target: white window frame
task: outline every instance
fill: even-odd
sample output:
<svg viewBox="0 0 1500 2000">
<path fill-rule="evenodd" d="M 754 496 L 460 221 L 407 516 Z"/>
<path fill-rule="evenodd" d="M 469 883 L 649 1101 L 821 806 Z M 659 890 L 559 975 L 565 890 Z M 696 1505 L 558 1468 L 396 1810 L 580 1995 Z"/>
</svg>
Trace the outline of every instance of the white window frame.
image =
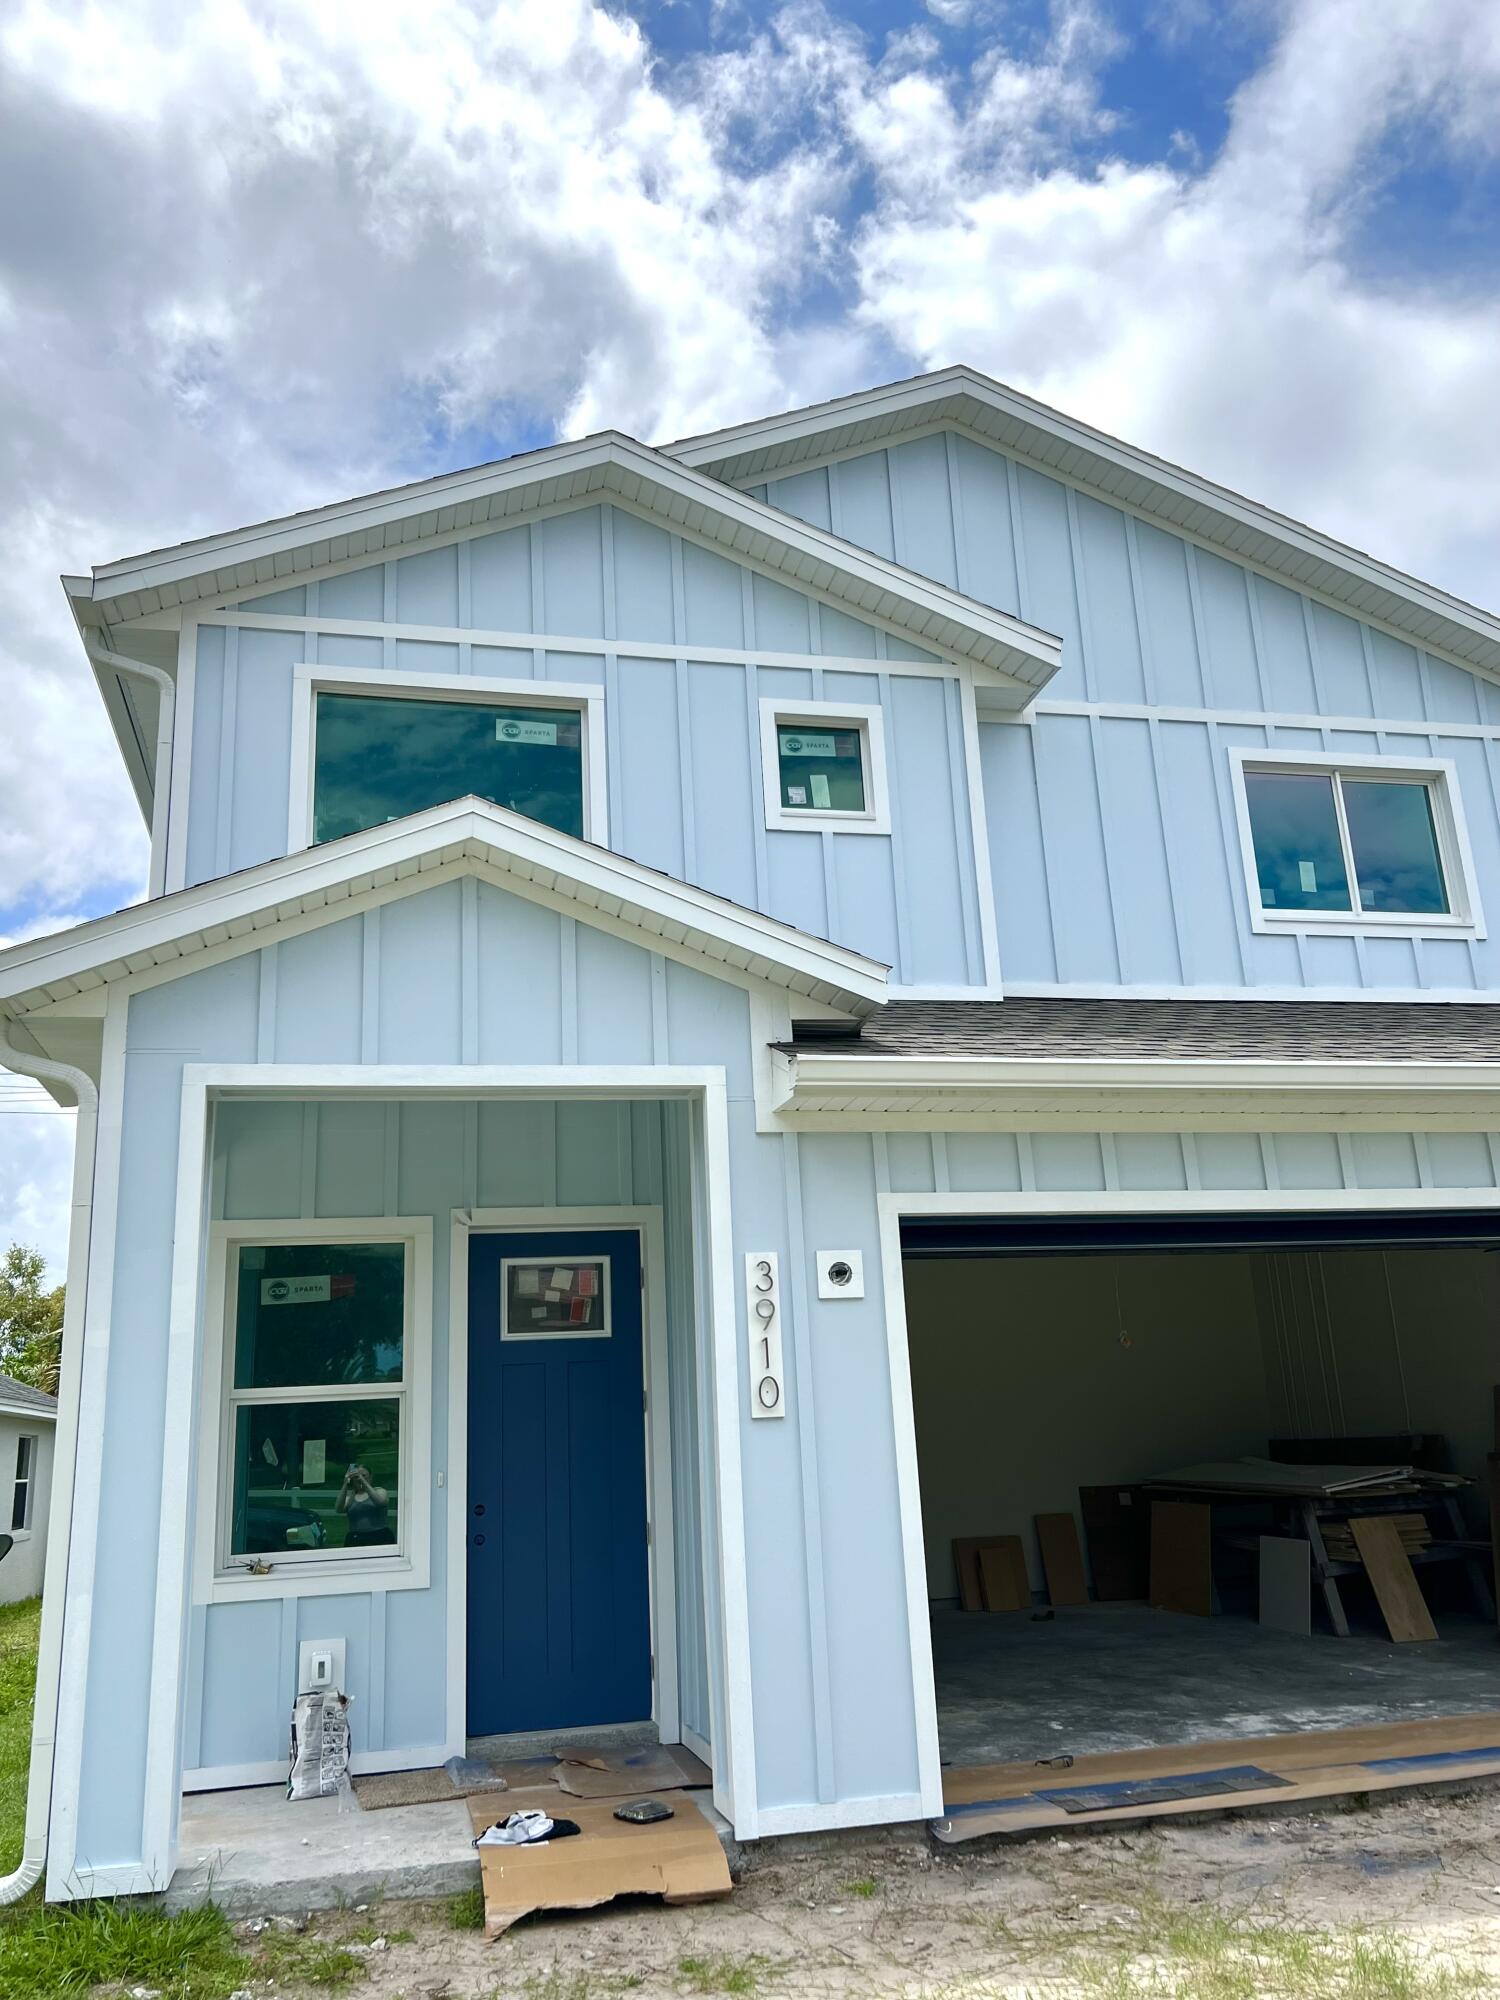
<svg viewBox="0 0 1500 2000">
<path fill-rule="evenodd" d="M 534 1257 L 502 1257 L 500 1268 L 500 1319 L 499 1336 L 502 1342 L 604 1340 L 612 1338 L 612 1256 L 594 1253 L 570 1260 L 561 1255 L 549 1260 Z M 537 1331 L 511 1324 L 509 1314 L 508 1272 L 515 1267 L 533 1267 L 549 1261 L 556 1265 L 569 1260 L 581 1265 L 599 1264 L 602 1268 L 601 1287 L 602 1324 L 596 1327 L 560 1328 Z"/>
<path fill-rule="evenodd" d="M 833 830 L 838 832 L 889 835 L 891 824 L 882 708 L 878 705 L 792 700 L 762 696 L 759 703 L 765 825 L 768 830 L 787 831 Z M 802 725 L 812 729 L 853 728 L 860 734 L 866 807 L 864 811 L 788 808 L 782 805 L 778 727 Z"/>
<path fill-rule="evenodd" d="M 313 846 L 315 747 L 317 696 L 322 693 L 373 695 L 393 700 L 465 700 L 484 705 L 500 703 L 577 711 L 582 720 L 583 839 L 598 845 L 608 846 L 608 802 L 604 690 L 598 684 L 546 682 L 519 678 L 400 672 L 300 663 L 294 667 L 288 835 L 288 853 L 299 852 Z"/>
<path fill-rule="evenodd" d="M 32 1532 L 34 1504 L 40 1440 L 38 1434 L 22 1431 L 17 1437 L 16 1465 L 12 1488 L 12 1519 L 16 1494 L 24 1485 L 25 1491 L 24 1513 L 21 1525 L 7 1529 L 14 1540 L 28 1538 Z M 27 1446 L 27 1469 L 23 1478 L 20 1468 L 22 1446 Z"/>
<path fill-rule="evenodd" d="M 1451 937 L 1482 938 L 1486 935 L 1472 853 L 1462 809 L 1456 764 L 1450 759 L 1415 759 L 1364 754 L 1287 751 L 1230 746 L 1234 796 L 1253 932 L 1267 934 L 1310 933 L 1341 936 Z M 1262 904 L 1246 782 L 1246 773 L 1323 774 L 1336 781 L 1345 775 L 1421 784 L 1428 789 L 1441 869 L 1450 906 L 1446 913 L 1349 910 L 1280 910 Z M 1332 787 L 1351 900 L 1358 901 L 1358 881 L 1339 782 Z"/>
<path fill-rule="evenodd" d="M 214 1224 L 211 1230 L 200 1453 L 213 1503 L 198 1510 L 194 1601 L 208 1602 L 393 1588 L 426 1588 L 429 1580 L 431 1529 L 432 1218 L 426 1217 L 298 1218 Z M 242 1403 L 326 1400 L 392 1400 L 402 1403 L 395 1543 L 387 1547 L 296 1550 L 274 1555 L 268 1572 L 257 1574 L 246 1565 L 261 1559 L 231 1553 L 234 1409 Z M 331 1244 L 401 1243 L 406 1251 L 403 1373 L 400 1383 L 303 1386 L 299 1394 L 287 1389 L 236 1391 L 233 1386 L 238 1260 L 241 1249 L 307 1243 Z"/>
</svg>

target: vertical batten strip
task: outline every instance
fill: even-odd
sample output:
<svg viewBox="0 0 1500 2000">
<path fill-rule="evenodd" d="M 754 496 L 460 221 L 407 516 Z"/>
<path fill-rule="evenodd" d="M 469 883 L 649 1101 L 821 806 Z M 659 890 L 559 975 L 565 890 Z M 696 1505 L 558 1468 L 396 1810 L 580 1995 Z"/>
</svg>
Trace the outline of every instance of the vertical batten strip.
<svg viewBox="0 0 1500 2000">
<path fill-rule="evenodd" d="M 214 871 L 217 877 L 232 871 L 232 834 L 235 781 L 235 742 L 237 725 L 239 652 L 239 627 L 231 624 L 225 631 L 221 686 L 221 706 L 214 852 L 215 856 Z"/>
<path fill-rule="evenodd" d="M 769 908 L 768 834 L 765 822 L 765 778 L 762 755 L 759 704 L 759 669 L 754 658 L 755 620 L 752 579 L 749 569 L 740 570 L 742 637 L 745 649 L 744 680 L 747 740 L 750 770 L 752 848 L 755 883 L 755 907 L 765 913 Z"/>
<path fill-rule="evenodd" d="M 379 1059 L 380 1033 L 380 979 L 381 907 L 377 905 L 365 911 L 362 917 L 360 1055 L 361 1063 L 376 1063 Z"/>
<path fill-rule="evenodd" d="M 478 879 L 471 873 L 463 876 L 460 883 L 460 1061 L 466 1064 L 478 1063 L 479 1058 L 479 958 Z"/>
<path fill-rule="evenodd" d="M 947 755 L 949 802 L 954 841 L 956 871 L 959 883 L 966 973 L 971 984 L 987 984 L 984 947 L 981 936 L 976 879 L 979 830 L 972 826 L 968 803 L 968 774 L 964 740 L 964 720 L 959 679 L 945 677 L 942 682 L 945 743 Z"/>
<path fill-rule="evenodd" d="M 369 1612 L 367 1708 L 365 1720 L 366 1748 L 372 1752 L 386 1749 L 386 1699 L 388 1670 L 387 1619 L 388 1596 L 386 1591 L 378 1589 L 371 1592 L 368 1600 Z"/>
<path fill-rule="evenodd" d="M 256 1061 L 262 1063 L 274 1061 L 276 1053 L 277 1003 L 279 960 L 279 945 L 273 940 L 259 950 L 256 1043 Z"/>
<path fill-rule="evenodd" d="M 818 1462 L 814 1376 L 811 1350 L 812 1322 L 806 1277 L 807 1259 L 798 1134 L 783 1134 L 783 1190 L 788 1233 L 788 1286 L 793 1317 L 792 1361 L 797 1397 L 795 1416 L 798 1444 L 817 1785 L 819 1801 L 831 1804 L 837 1797 L 837 1790 Z"/>
<path fill-rule="evenodd" d="M 305 1219 L 316 1216 L 318 1212 L 317 1191 L 317 1166 L 319 1127 L 319 1108 L 316 1103 L 305 1102 L 302 1107 L 302 1122 L 299 1179 L 299 1216 Z"/>
<path fill-rule="evenodd" d="M 696 836 L 696 815 L 693 773 L 691 721 L 686 657 L 678 653 L 673 660 L 681 828 L 684 876 L 690 882 L 697 881 Z M 670 536 L 670 572 L 674 647 L 687 643 L 683 546 L 681 536 Z"/>
<path fill-rule="evenodd" d="M 660 953 L 653 952 L 650 956 L 650 988 L 652 1031 L 652 1062 L 659 1066 L 670 1061 L 667 995 L 667 977 L 666 962 Z"/>
<path fill-rule="evenodd" d="M 398 621 L 398 581 L 395 561 L 387 561 L 382 565 L 383 583 L 383 621 L 389 627 Z M 382 653 L 383 665 L 387 671 L 394 671 L 397 664 L 397 640 L 388 632 L 382 639 Z"/>
<path fill-rule="evenodd" d="M 467 630 L 472 628 L 472 565 L 471 558 L 472 540 L 465 538 L 456 544 L 457 621 L 460 627 Z M 472 672 L 472 643 L 467 640 L 459 641 L 457 652 L 458 673 L 467 674 Z"/>
<path fill-rule="evenodd" d="M 565 1064 L 575 1064 L 578 1059 L 577 925 L 577 920 L 569 916 L 561 916 L 559 920 L 560 988 L 559 1022 L 561 1043 L 560 1060 Z"/>
<path fill-rule="evenodd" d="M 399 1101 L 393 1100 L 386 1104 L 384 1111 L 383 1157 L 383 1213 L 387 1216 L 396 1216 L 402 1213 L 400 1202 L 401 1108 Z"/>
</svg>

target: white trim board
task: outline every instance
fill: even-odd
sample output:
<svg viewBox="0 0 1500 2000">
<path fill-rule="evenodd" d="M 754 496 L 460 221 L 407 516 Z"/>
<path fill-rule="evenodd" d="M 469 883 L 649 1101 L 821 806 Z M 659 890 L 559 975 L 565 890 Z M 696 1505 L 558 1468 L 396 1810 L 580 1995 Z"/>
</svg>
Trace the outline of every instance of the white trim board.
<svg viewBox="0 0 1500 2000">
<path fill-rule="evenodd" d="M 670 1401 L 664 1222 L 660 1205 L 639 1204 L 615 1207 L 472 1208 L 452 1211 L 449 1292 L 448 1522 L 447 1713 L 448 1755 L 462 1754 L 466 1735 L 467 1609 L 467 1543 L 468 1277 L 470 1241 L 474 1233 L 489 1234 L 618 1230 L 638 1235 L 642 1261 L 647 1499 L 650 1545 L 651 1644 L 655 1665 L 652 1714 L 663 1742 L 675 1742 L 680 1724 L 678 1638 L 676 1626 L 675 1531 L 669 1427 Z M 710 1519 L 711 1495 L 699 1493 L 703 1520 Z"/>
<path fill-rule="evenodd" d="M 585 842 L 605 849 L 609 846 L 605 692 L 600 684 L 568 684 L 522 678 L 357 669 L 298 662 L 293 673 L 288 831 L 288 854 L 312 847 L 313 826 L 317 696 L 325 692 L 375 695 L 392 701 L 448 698 L 481 704 L 508 703 L 582 713 L 583 836 Z"/>
<path fill-rule="evenodd" d="M 916 1432 L 908 1356 L 909 1344 L 900 1235 L 902 1217 L 926 1215 L 1124 1215 L 1133 1213 L 1338 1212 L 1376 1209 L 1391 1212 L 1437 1208 L 1500 1209 L 1500 1189 L 1405 1189 L 1133 1191 L 1129 1190 L 968 1193 L 909 1193 L 889 1191 L 887 1174 L 881 1176 L 876 1200 L 908 1619 L 908 1656 L 915 1695 L 920 1787 L 920 1818 L 940 1818 L 944 1807 Z"/>
</svg>

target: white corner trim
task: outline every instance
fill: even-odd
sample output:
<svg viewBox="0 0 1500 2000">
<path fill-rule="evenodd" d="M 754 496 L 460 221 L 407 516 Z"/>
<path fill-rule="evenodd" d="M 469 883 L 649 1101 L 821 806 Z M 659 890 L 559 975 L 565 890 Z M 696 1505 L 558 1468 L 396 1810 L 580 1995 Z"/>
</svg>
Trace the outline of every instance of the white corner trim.
<svg viewBox="0 0 1500 2000">
<path fill-rule="evenodd" d="M 936 1809 L 929 1811 L 922 1791 L 905 1793 L 856 1797 L 825 1804 L 811 1802 L 763 1807 L 759 1816 L 759 1837 L 772 1837 L 821 1830 L 836 1830 L 913 1822 L 942 1816 L 941 1796 Z"/>
<path fill-rule="evenodd" d="M 878 704 L 842 703 L 819 700 L 798 701 L 762 696 L 759 700 L 764 816 L 769 831 L 818 832 L 889 835 L 892 828 L 882 709 Z M 859 733 L 866 805 L 864 812 L 784 807 L 781 797 L 778 725 L 805 723 L 812 729 L 851 728 Z"/>
<path fill-rule="evenodd" d="M 1486 932 L 1475 867 L 1464 815 L 1456 763 L 1451 759 L 1316 751 L 1291 751 L 1234 744 L 1228 745 L 1235 809 L 1252 931 L 1263 934 L 1359 937 L 1465 937 L 1483 940 Z M 1428 915 L 1398 912 L 1275 910 L 1262 903 L 1246 784 L 1246 771 L 1325 773 L 1331 777 L 1347 772 L 1420 783 L 1428 788 L 1443 875 L 1451 907 L 1449 913 Z M 1356 892 L 1356 881 L 1341 797 L 1335 787 L 1335 801 L 1352 899 Z"/>
<path fill-rule="evenodd" d="M 500 703 L 581 710 L 583 726 L 583 839 L 602 848 L 609 846 L 605 693 L 601 684 L 545 682 L 525 678 L 347 668 L 303 662 L 293 669 L 287 853 L 312 846 L 316 739 L 316 705 L 319 692 L 369 694 L 392 700 L 457 699 L 479 704 Z"/>
<path fill-rule="evenodd" d="M 430 1580 L 431 1517 L 431 1388 L 433 1353 L 432 1221 L 430 1216 L 296 1217 L 214 1222 L 209 1224 L 198 1423 L 196 1523 L 191 1602 L 205 1604 L 427 1588 Z M 267 1575 L 252 1575 L 230 1560 L 224 1538 L 228 1523 L 231 1472 L 230 1345 L 234 1330 L 234 1292 L 230 1274 L 235 1252 L 245 1245 L 309 1242 L 343 1243 L 402 1242 L 407 1248 L 403 1380 L 386 1391 L 404 1402 L 405 1441 L 398 1505 L 399 1539 L 393 1550 L 354 1556 L 328 1550 L 279 1560 Z"/>
</svg>

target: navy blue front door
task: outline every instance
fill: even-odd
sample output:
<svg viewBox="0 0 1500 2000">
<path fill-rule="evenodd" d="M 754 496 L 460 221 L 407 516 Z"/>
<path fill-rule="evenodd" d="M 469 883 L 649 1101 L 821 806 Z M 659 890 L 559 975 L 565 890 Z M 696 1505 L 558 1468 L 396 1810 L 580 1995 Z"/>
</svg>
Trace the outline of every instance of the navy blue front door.
<svg viewBox="0 0 1500 2000">
<path fill-rule="evenodd" d="M 634 1232 L 573 1230 L 471 1236 L 470 1257 L 468 1544 L 468 1730 L 473 1735 L 638 1721 L 651 1715 L 651 1688 L 640 1244 Z"/>
</svg>

